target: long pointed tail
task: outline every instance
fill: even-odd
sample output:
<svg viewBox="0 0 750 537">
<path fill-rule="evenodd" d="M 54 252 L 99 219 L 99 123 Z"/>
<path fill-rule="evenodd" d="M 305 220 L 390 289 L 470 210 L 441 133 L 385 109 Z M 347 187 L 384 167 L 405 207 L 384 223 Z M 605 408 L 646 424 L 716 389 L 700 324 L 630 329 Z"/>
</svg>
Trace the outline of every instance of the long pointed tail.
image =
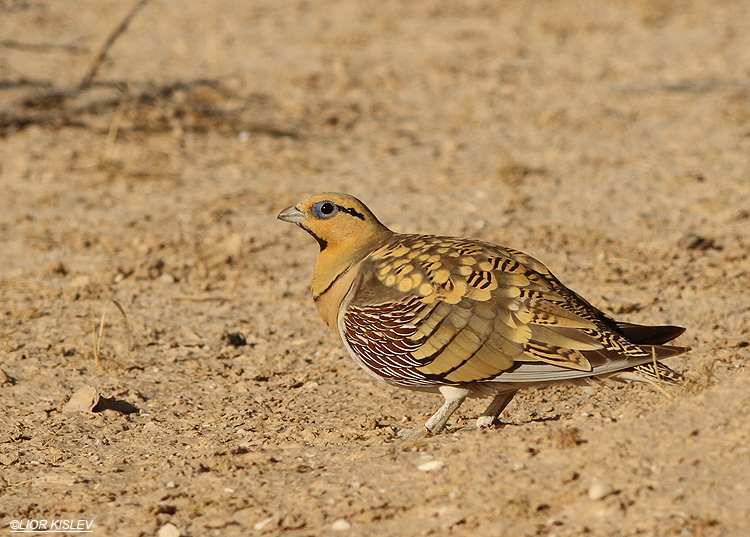
<svg viewBox="0 0 750 537">
<path fill-rule="evenodd" d="M 669 342 L 676 338 L 684 332 L 685 328 L 677 326 L 653 326 L 641 325 L 624 322 L 617 322 L 618 329 L 632 342 L 639 345 L 660 345 Z"/>
</svg>

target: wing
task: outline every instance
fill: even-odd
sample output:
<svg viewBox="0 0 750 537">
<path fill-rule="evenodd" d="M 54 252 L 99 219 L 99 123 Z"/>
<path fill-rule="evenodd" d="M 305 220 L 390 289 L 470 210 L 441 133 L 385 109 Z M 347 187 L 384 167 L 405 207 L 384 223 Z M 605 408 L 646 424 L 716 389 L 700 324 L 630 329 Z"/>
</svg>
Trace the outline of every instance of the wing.
<svg viewBox="0 0 750 537">
<path fill-rule="evenodd" d="M 495 381 L 524 382 L 544 381 L 589 376 L 634 366 L 652 360 L 652 347 L 646 349 L 632 343 L 618 331 L 615 322 L 563 285 L 538 261 L 520 252 L 484 243 L 450 238 L 414 235 L 400 235 L 366 258 L 359 278 L 342 307 L 340 318 L 340 332 L 355 359 L 370 372 L 394 384 L 415 387 Z"/>
</svg>

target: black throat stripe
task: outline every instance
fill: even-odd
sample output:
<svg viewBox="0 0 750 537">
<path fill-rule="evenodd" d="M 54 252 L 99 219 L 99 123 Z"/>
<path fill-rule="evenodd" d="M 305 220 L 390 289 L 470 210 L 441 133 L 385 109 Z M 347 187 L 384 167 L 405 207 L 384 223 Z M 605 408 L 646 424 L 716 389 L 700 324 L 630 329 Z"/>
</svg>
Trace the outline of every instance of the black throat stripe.
<svg viewBox="0 0 750 537">
<path fill-rule="evenodd" d="M 363 214 L 352 208 L 345 207 L 343 206 L 337 205 L 337 208 L 341 211 L 351 215 L 364 221 L 365 220 L 365 216 Z"/>
<path fill-rule="evenodd" d="M 328 245 L 327 241 L 321 238 L 312 231 L 306 226 L 300 223 L 298 225 L 303 229 L 308 232 L 311 236 L 315 238 L 318 243 L 320 247 L 320 251 L 322 252 Z"/>
</svg>

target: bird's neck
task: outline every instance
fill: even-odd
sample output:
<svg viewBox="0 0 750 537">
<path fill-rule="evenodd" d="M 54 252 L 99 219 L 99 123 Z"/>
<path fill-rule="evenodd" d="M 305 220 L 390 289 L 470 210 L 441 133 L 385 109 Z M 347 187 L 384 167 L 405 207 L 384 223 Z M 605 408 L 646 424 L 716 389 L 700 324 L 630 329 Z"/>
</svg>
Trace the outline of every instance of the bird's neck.
<svg viewBox="0 0 750 537">
<path fill-rule="evenodd" d="M 317 300 L 328 291 L 337 280 L 352 267 L 361 261 L 369 254 L 374 251 L 387 241 L 394 233 L 383 227 L 374 231 L 365 238 L 359 237 L 343 241 L 338 241 L 330 243 L 320 252 L 314 270 L 311 290 L 313 298 Z"/>
</svg>

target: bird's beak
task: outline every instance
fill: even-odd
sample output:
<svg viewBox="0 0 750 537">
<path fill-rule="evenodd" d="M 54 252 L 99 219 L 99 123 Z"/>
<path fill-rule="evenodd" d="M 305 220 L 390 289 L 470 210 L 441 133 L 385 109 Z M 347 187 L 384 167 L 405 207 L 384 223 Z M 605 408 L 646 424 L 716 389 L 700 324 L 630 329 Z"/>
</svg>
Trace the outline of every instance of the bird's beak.
<svg viewBox="0 0 750 537">
<path fill-rule="evenodd" d="M 294 206 L 290 206 L 282 211 L 278 214 L 277 218 L 283 221 L 298 224 L 302 222 L 305 218 L 304 214 Z"/>
</svg>

